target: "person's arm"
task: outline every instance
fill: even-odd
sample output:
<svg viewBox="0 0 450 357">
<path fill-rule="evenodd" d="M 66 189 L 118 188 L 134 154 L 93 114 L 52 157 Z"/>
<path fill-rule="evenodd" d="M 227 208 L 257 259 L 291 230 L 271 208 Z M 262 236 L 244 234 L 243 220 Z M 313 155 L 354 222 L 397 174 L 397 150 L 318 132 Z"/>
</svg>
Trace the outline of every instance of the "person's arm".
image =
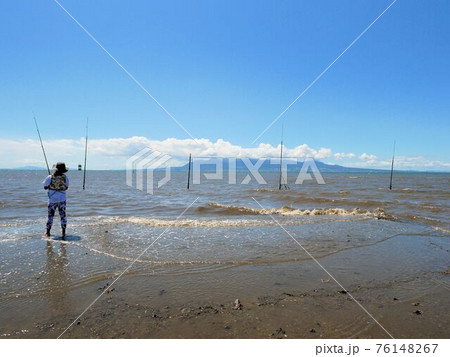
<svg viewBox="0 0 450 357">
<path fill-rule="evenodd" d="M 51 175 L 50 175 L 43 181 L 44 189 L 47 190 L 48 190 L 51 182 Z"/>
<path fill-rule="evenodd" d="M 65 176 L 65 177 L 66 191 L 69 187 L 69 180 L 68 176 Z"/>
</svg>

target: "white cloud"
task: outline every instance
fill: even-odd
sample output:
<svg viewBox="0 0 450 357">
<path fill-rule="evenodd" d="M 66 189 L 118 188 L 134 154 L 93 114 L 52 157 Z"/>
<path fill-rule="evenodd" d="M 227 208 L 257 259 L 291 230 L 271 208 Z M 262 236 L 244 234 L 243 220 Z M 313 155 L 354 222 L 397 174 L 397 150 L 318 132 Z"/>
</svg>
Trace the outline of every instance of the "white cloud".
<svg viewBox="0 0 450 357">
<path fill-rule="evenodd" d="M 279 157 L 280 147 L 262 143 L 255 147 L 243 147 L 221 139 L 214 142 L 208 139 L 182 139 L 170 138 L 163 140 L 151 140 L 147 138 L 135 136 L 127 138 L 94 139 L 89 142 L 88 167 L 92 169 L 123 169 L 127 158 L 145 147 L 160 151 L 173 157 L 170 165 L 180 165 L 185 163 L 190 152 L 195 157 L 217 156 L 222 157 L 247 157 L 252 158 Z M 331 159 L 340 160 L 340 165 L 353 167 L 390 168 L 390 158 L 378 160 L 376 155 L 364 153 L 358 157 L 353 153 L 347 153 L 341 152 L 333 153 L 331 149 L 323 147 L 317 149 L 311 148 L 306 143 L 292 148 L 284 147 L 285 157 L 293 157 L 303 159 L 307 157 L 312 157 L 326 162 Z M 0 167 L 10 168 L 24 166 L 45 166 L 40 145 L 38 140 L 22 140 L 0 139 Z M 43 142 L 51 165 L 59 161 L 65 161 L 72 169 L 83 162 L 84 156 L 84 138 L 74 140 L 70 139 L 53 140 Z M 430 161 L 421 156 L 409 157 L 400 155 L 396 160 L 395 168 L 412 169 L 437 169 L 450 170 L 450 163 L 435 161 Z"/>
<path fill-rule="evenodd" d="M 359 156 L 359 159 L 363 160 L 363 164 L 362 167 L 368 166 L 372 166 L 376 164 L 377 163 L 376 158 L 377 160 L 377 156 L 372 154 L 368 154 L 364 152 L 364 153 Z"/>
<path fill-rule="evenodd" d="M 358 157 L 361 158 L 359 159 L 369 162 L 375 162 L 376 158 L 377 158 L 376 155 L 364 153 Z"/>
<path fill-rule="evenodd" d="M 448 163 L 436 160 L 429 160 L 422 156 L 415 156 L 411 157 L 405 156 L 399 156 L 395 158 L 395 165 L 400 167 L 421 168 L 436 168 L 434 167 L 450 168 L 450 163 Z M 389 166 L 391 163 L 391 161 L 388 161 Z"/>
<path fill-rule="evenodd" d="M 345 158 L 349 158 L 351 159 L 355 157 L 356 155 L 353 153 L 349 153 L 340 152 L 333 154 L 333 155 L 336 160 L 341 160 Z"/>
<path fill-rule="evenodd" d="M 213 142 L 208 139 L 180 139 L 170 138 L 160 141 L 135 136 L 128 138 L 118 138 L 90 140 L 88 150 L 89 154 L 88 159 L 90 168 L 107 169 L 117 169 L 124 168 L 126 159 L 145 147 L 170 155 L 174 158 L 170 164 L 175 165 L 184 163 L 191 152 L 194 157 L 208 157 L 212 156 L 227 157 L 247 157 L 251 158 L 272 157 L 278 157 L 281 147 L 262 143 L 258 146 L 253 148 L 247 148 L 236 145 L 222 139 Z M 35 140 L 26 140 L 22 141 L 6 139 L 0 139 L 0 146 L 1 152 L 6 154 L 0 156 L 0 167 L 35 166 L 43 166 L 43 159 L 39 141 Z M 61 140 L 43 141 L 50 161 L 65 161 L 74 168 L 78 163 L 82 163 L 84 155 L 84 139 L 74 140 Z M 321 160 L 332 156 L 332 150 L 327 148 L 314 149 L 305 144 L 292 148 L 285 148 L 284 152 L 286 157 L 306 158 L 311 157 Z"/>
<path fill-rule="evenodd" d="M 450 163 L 437 160 L 429 160 L 422 156 L 399 156 L 395 157 L 394 164 L 394 169 L 409 170 L 431 170 L 450 171 Z M 340 165 L 351 167 L 372 168 L 386 169 L 390 169 L 392 163 L 391 159 L 377 160 L 372 158 L 375 155 L 364 156 L 365 161 L 361 161 L 345 162 Z M 362 154 L 358 159 L 361 159 Z"/>
</svg>

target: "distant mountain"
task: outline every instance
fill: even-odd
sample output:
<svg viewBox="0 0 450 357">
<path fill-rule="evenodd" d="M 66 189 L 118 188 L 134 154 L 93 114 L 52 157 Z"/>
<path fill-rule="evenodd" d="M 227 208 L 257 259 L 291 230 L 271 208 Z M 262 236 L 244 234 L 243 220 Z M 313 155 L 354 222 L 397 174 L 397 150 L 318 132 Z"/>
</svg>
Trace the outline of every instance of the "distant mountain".
<svg viewBox="0 0 450 357">
<path fill-rule="evenodd" d="M 332 165 L 324 163 L 320 161 L 315 161 L 316 164 L 318 168 L 321 172 L 348 172 L 346 173 L 353 172 L 366 172 L 364 173 L 373 172 L 388 172 L 391 170 L 380 169 L 376 169 L 356 168 L 346 167 L 339 165 Z M 299 166 L 301 167 L 301 163 Z"/>
<path fill-rule="evenodd" d="M 345 172 L 347 173 L 356 172 L 362 172 L 366 173 L 373 172 L 389 172 L 389 170 L 376 169 L 354 168 L 346 167 L 338 165 L 331 165 L 315 160 L 315 164 L 321 173 Z M 279 172 L 279 163 L 275 161 L 271 163 L 270 159 L 266 159 L 261 165 L 259 169 L 260 172 Z M 216 172 L 216 167 L 213 159 L 209 159 L 201 162 L 201 171 L 206 172 Z M 299 162 L 296 164 L 287 164 L 288 172 L 296 172 L 300 171 L 304 163 L 305 162 Z M 247 166 L 242 159 L 236 159 L 236 171 L 248 171 Z M 230 159 L 224 158 L 223 161 L 223 171 L 229 171 Z M 181 166 L 172 168 L 173 171 L 186 171 L 188 168 L 188 164 Z M 249 159 L 249 160 L 253 166 L 259 161 L 256 159 Z"/>
<path fill-rule="evenodd" d="M 335 165 L 327 164 L 323 162 L 315 160 L 315 164 L 321 173 L 337 173 L 341 172 L 350 173 L 372 173 L 389 172 L 389 170 L 346 167 L 339 165 Z M 262 172 L 279 172 L 279 164 L 276 159 L 273 163 L 268 159 L 261 164 L 259 171 Z M 201 167 L 201 172 L 216 172 L 216 167 L 214 163 L 214 159 L 209 159 L 207 160 L 202 160 Z M 236 159 L 236 172 L 245 172 L 250 171 L 242 159 Z M 288 172 L 299 172 L 304 162 L 298 162 L 296 165 L 292 164 L 288 164 Z M 46 171 L 46 167 L 28 166 L 16 167 L 15 170 L 35 170 Z M 188 164 L 172 167 L 173 172 L 188 171 Z M 223 158 L 223 171 L 229 171 L 230 162 L 230 158 Z M 253 166 L 259 161 L 256 159 L 248 159 Z M 159 168 L 154 171 L 166 170 L 164 168 Z M 119 172 L 124 170 L 115 170 Z"/>
<path fill-rule="evenodd" d="M 13 169 L 17 170 L 47 170 L 47 169 L 43 167 L 31 166 L 24 166 L 15 168 Z"/>
</svg>

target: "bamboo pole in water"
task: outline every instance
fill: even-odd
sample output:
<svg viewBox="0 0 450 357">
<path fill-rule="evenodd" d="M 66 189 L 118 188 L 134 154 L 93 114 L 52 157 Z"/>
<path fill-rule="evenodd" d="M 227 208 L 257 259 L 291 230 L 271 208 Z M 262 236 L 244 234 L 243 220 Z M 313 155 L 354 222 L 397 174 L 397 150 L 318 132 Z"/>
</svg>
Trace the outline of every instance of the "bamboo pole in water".
<svg viewBox="0 0 450 357">
<path fill-rule="evenodd" d="M 85 152 L 84 165 L 83 182 L 83 190 L 85 190 L 86 178 L 86 169 L 87 157 L 88 139 L 88 119 L 87 117 L 86 127 L 86 131 L 85 148 Z"/>
<path fill-rule="evenodd" d="M 190 181 L 191 165 L 191 153 L 189 156 L 188 172 L 187 187 L 188 191 L 190 188 Z"/>
<path fill-rule="evenodd" d="M 279 186 L 279 190 L 281 190 L 283 188 L 287 190 L 289 188 L 287 184 L 287 176 L 285 183 L 283 183 L 283 173 L 282 168 L 283 154 L 283 150 L 284 128 L 284 124 L 283 122 L 282 127 L 281 142 L 280 155 L 280 159 Z M 287 175 L 287 171 L 286 174 Z"/>
<path fill-rule="evenodd" d="M 279 190 L 281 190 L 282 186 L 282 166 L 283 150 L 283 140 L 281 140 L 281 144 L 280 157 L 280 162 L 279 179 Z"/>
<path fill-rule="evenodd" d="M 396 143 L 394 139 L 394 142 L 393 153 L 391 167 L 390 180 L 390 184 L 389 189 L 392 190 L 393 173 L 394 164 L 395 150 L 395 145 Z"/>
</svg>

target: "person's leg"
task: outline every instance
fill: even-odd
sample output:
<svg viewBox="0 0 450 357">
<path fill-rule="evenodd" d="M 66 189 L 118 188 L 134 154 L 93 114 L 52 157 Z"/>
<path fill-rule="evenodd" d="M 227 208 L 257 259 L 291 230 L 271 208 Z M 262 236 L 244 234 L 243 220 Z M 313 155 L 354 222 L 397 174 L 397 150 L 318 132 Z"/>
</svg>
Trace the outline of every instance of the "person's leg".
<svg viewBox="0 0 450 357">
<path fill-rule="evenodd" d="M 65 202 L 61 202 L 58 204 L 59 216 L 60 214 L 62 232 L 62 236 L 65 237 L 66 228 L 67 224 L 66 209 L 66 202 L 64 201 Z"/>
<path fill-rule="evenodd" d="M 50 232 L 51 230 L 56 209 L 56 205 L 53 203 L 49 203 L 48 206 L 48 218 L 46 226 L 46 235 L 49 236 L 50 236 Z"/>
</svg>

